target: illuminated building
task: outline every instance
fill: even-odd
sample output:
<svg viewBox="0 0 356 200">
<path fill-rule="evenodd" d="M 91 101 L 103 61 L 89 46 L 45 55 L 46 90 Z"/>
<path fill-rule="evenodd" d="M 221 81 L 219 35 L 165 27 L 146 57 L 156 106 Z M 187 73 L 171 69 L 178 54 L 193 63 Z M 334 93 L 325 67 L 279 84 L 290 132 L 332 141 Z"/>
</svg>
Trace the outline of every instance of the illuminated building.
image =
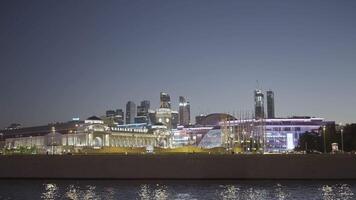
<svg viewBox="0 0 356 200">
<path fill-rule="evenodd" d="M 170 98 L 169 94 L 162 92 L 160 94 L 160 108 L 155 111 L 156 112 L 150 111 L 149 112 L 149 121 L 153 124 L 160 123 L 166 126 L 168 130 L 174 129 L 177 128 L 179 117 L 179 116 L 178 112 L 171 109 L 171 105 Z"/>
<path fill-rule="evenodd" d="M 255 108 L 255 119 L 260 119 L 264 118 L 264 96 L 261 90 L 255 90 L 254 94 Z"/>
<path fill-rule="evenodd" d="M 108 124 L 116 125 L 120 125 L 124 124 L 124 113 L 122 109 L 117 109 L 115 110 L 107 110 L 106 113 L 105 117 L 102 118 L 104 118 L 103 120 Z"/>
<path fill-rule="evenodd" d="M 155 115 L 155 122 L 157 123 L 161 123 L 166 126 L 169 130 L 177 128 L 178 122 L 178 112 L 170 109 L 164 108 L 160 108 L 156 110 Z"/>
<path fill-rule="evenodd" d="M 155 115 L 156 119 L 156 123 L 161 123 L 165 125 L 168 129 L 172 129 L 172 110 L 167 108 L 160 108 L 156 110 Z"/>
<path fill-rule="evenodd" d="M 36 148 L 37 153 L 44 153 L 49 152 L 57 154 L 72 152 L 80 152 L 84 149 L 88 148 L 99 149 L 105 147 L 146 147 L 150 146 L 155 147 L 166 147 L 170 146 L 170 133 L 165 126 L 153 126 L 148 129 L 146 124 L 137 124 L 119 125 L 115 127 L 108 127 L 100 117 L 92 116 L 84 121 L 80 121 L 51 124 L 45 126 L 29 127 L 10 130 L 0 130 L 0 134 L 2 135 L 0 143 L 2 147 L 11 150 L 15 150 L 23 147 L 28 148 Z"/>
<path fill-rule="evenodd" d="M 172 128 L 175 129 L 177 128 L 179 121 L 179 113 L 177 111 L 173 110 L 171 111 L 172 119 Z"/>
<path fill-rule="evenodd" d="M 188 101 L 182 96 L 180 96 L 179 99 L 179 124 L 185 126 L 190 124 L 190 105 Z"/>
<path fill-rule="evenodd" d="M 148 123 L 149 119 L 148 117 L 150 106 L 150 101 L 145 100 L 140 102 L 142 103 L 138 106 L 137 107 L 137 115 L 134 120 L 136 124 L 137 123 Z"/>
<path fill-rule="evenodd" d="M 221 127 L 225 125 L 228 126 L 229 133 L 234 134 L 235 142 L 241 142 L 243 135 L 251 136 L 251 139 L 256 139 L 256 134 L 252 133 L 262 128 L 262 137 L 260 139 L 265 141 L 264 148 L 264 152 L 284 152 L 293 151 L 298 144 L 300 136 L 307 132 L 318 131 L 320 127 L 329 124 L 336 124 L 332 121 L 326 121 L 322 118 L 308 117 L 295 117 L 291 118 L 284 118 L 266 119 L 262 121 L 254 119 L 240 120 L 236 120 L 225 122 L 220 122 Z M 218 128 L 219 130 L 215 129 L 209 132 L 203 137 L 202 142 L 198 145 L 205 148 L 223 146 L 222 128 Z M 236 132 L 236 130 L 242 127 L 245 129 L 245 132 Z M 248 130 L 248 128 L 252 123 L 253 129 Z M 243 124 L 247 124 L 249 126 L 243 126 Z"/>
<path fill-rule="evenodd" d="M 171 104 L 170 95 L 166 93 L 162 92 L 160 94 L 160 108 L 172 109 L 171 108 Z"/>
</svg>

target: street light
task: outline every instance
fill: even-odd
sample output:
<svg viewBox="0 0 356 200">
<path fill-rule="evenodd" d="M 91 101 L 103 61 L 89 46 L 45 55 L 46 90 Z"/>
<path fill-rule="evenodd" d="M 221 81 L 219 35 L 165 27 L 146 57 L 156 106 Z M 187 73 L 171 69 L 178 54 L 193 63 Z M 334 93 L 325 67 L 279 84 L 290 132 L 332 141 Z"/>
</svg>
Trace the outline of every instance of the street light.
<svg viewBox="0 0 356 200">
<path fill-rule="evenodd" d="M 326 153 L 326 142 L 325 135 L 326 127 L 324 124 L 323 129 L 323 137 L 324 149 L 324 153 Z"/>
<path fill-rule="evenodd" d="M 340 124 L 341 128 L 341 145 L 342 153 L 344 153 L 344 147 L 343 134 L 343 130 L 344 132 L 342 125 L 343 124 Z"/>
</svg>

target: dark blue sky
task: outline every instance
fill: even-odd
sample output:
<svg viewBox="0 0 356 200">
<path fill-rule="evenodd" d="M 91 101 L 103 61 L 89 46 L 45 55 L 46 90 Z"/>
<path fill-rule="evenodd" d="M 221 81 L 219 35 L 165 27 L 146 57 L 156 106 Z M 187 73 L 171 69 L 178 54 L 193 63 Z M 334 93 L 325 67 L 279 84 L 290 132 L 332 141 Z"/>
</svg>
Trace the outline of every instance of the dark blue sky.
<svg viewBox="0 0 356 200">
<path fill-rule="evenodd" d="M 356 122 L 355 106 L 356 100 L 356 1 L 284 1 L 201 1 L 197 0 L 185 1 L 43 1 L 5 1 L 0 1 L 0 65 L 1 69 L 0 92 L 0 127 L 16 122 L 28 125 L 44 124 L 55 121 L 66 121 L 76 116 L 83 118 L 95 114 L 100 115 L 110 108 L 123 108 L 128 100 L 137 102 L 147 98 L 155 108 L 159 105 L 159 91 L 166 91 L 171 95 L 173 106 L 177 107 L 178 95 L 186 96 L 191 103 L 192 117 L 199 113 L 228 112 L 253 109 L 253 93 L 258 79 L 263 89 L 271 89 L 275 91 L 277 116 L 307 115 L 324 117 L 339 122 Z"/>
</svg>

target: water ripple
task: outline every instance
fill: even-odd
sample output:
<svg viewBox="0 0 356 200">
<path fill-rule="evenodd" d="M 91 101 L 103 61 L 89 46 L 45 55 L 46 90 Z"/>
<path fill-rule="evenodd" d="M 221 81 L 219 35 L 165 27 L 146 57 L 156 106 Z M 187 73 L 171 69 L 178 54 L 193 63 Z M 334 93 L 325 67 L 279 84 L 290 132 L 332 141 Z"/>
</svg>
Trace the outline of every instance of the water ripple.
<svg viewBox="0 0 356 200">
<path fill-rule="evenodd" d="M 72 180 L 44 181 L 34 180 L 0 180 L 0 199 L 37 199 L 52 200 L 56 199 L 85 200 L 102 200 L 126 199 L 149 200 L 153 199 L 162 200 L 197 200 L 202 199 L 207 200 L 214 199 L 228 200 L 232 199 L 241 200 L 281 200 L 308 199 L 317 200 L 321 199 L 326 200 L 348 200 L 355 199 L 356 181 L 257 181 L 126 181 Z"/>
</svg>

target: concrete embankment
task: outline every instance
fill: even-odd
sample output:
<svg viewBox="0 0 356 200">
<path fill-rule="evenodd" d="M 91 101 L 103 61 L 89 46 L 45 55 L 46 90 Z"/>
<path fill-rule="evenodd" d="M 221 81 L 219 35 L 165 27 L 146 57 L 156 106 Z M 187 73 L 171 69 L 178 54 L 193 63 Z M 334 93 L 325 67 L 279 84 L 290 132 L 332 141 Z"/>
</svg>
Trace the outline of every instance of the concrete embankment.
<svg viewBox="0 0 356 200">
<path fill-rule="evenodd" d="M 333 155 L 221 155 L 177 154 L 179 155 L 60 155 L 6 156 L 0 156 L 0 178 L 57 178 L 90 179 L 100 178 L 103 179 L 356 179 L 356 156 L 343 154 Z"/>
</svg>

